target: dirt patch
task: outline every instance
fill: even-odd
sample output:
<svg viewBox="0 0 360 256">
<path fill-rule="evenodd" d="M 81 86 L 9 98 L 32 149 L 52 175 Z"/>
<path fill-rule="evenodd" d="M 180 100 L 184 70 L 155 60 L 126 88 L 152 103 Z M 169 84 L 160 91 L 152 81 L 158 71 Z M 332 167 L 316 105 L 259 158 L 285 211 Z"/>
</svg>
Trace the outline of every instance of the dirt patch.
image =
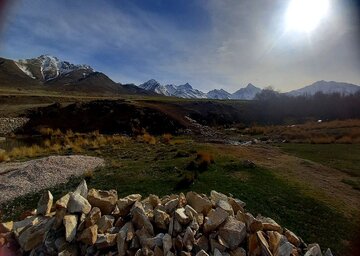
<svg viewBox="0 0 360 256">
<path fill-rule="evenodd" d="M 70 156 L 52 156 L 23 162 L 5 163 L 0 163 L 0 190 L 1 192 L 0 203 L 2 203 L 15 198 L 19 196 L 34 192 L 63 183 L 67 182 L 71 176 L 79 176 L 88 171 L 104 165 L 104 160 L 100 158 L 87 156 L 75 155 Z"/>
<path fill-rule="evenodd" d="M 282 179 L 294 182 L 299 185 L 303 192 L 321 200 L 334 207 L 348 216 L 355 214 L 360 214 L 360 192 L 354 189 L 349 185 L 342 182 L 342 180 L 351 178 L 351 176 L 338 170 L 307 160 L 305 165 L 303 159 L 289 155 L 274 147 L 265 145 L 255 145 L 243 147 L 227 145 L 215 145 L 223 151 L 244 159 L 248 159 L 254 162 L 258 165 L 269 169 Z"/>
</svg>

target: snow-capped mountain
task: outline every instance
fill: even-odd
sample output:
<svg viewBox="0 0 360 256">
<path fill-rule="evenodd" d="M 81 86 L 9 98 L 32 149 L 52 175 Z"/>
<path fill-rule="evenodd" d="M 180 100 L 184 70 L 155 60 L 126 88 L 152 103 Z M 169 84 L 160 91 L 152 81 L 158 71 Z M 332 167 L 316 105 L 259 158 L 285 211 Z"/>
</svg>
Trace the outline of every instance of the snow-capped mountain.
<svg viewBox="0 0 360 256">
<path fill-rule="evenodd" d="M 207 98 L 214 99 L 231 99 L 233 95 L 228 92 L 222 89 L 215 89 L 213 90 L 208 92 L 207 94 Z"/>
<path fill-rule="evenodd" d="M 339 82 L 331 81 L 326 81 L 322 80 L 314 83 L 308 86 L 306 86 L 302 88 L 288 92 L 287 94 L 293 96 L 307 95 L 310 96 L 316 94 L 317 92 L 321 92 L 325 94 L 338 93 L 345 95 L 348 95 L 353 94 L 359 91 L 360 91 L 360 86 L 352 84 Z"/>
<path fill-rule="evenodd" d="M 26 74 L 30 77 L 34 79 L 38 79 L 44 81 L 48 81 L 75 71 L 81 71 L 84 77 L 85 76 L 95 71 L 88 65 L 78 65 L 72 64 L 66 61 L 61 61 L 56 57 L 48 55 L 42 55 L 36 58 L 15 61 L 15 64 Z"/>
<path fill-rule="evenodd" d="M 255 86 L 250 83 L 247 86 L 238 90 L 231 95 L 231 99 L 251 100 L 254 99 L 257 93 L 261 92 L 261 89 Z"/>
<path fill-rule="evenodd" d="M 139 87 L 148 91 L 150 91 L 166 96 L 171 96 L 183 98 L 207 98 L 205 93 L 193 88 L 190 84 L 186 83 L 186 84 L 176 86 L 171 84 L 167 85 L 161 85 L 160 83 L 153 79 L 152 79 L 140 85 L 139 86 Z"/>
</svg>

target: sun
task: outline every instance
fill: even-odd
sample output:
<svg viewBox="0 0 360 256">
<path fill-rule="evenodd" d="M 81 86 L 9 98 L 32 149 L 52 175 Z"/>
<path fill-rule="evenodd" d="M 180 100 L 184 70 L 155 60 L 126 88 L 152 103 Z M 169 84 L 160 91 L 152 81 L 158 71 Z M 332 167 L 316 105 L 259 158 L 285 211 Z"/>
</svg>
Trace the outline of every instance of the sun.
<svg viewBox="0 0 360 256">
<path fill-rule="evenodd" d="M 308 33 L 314 30 L 326 16 L 328 14 L 329 6 L 329 0 L 291 0 L 287 9 L 286 16 L 286 26 L 287 30 L 292 30 L 306 32 Z"/>
</svg>

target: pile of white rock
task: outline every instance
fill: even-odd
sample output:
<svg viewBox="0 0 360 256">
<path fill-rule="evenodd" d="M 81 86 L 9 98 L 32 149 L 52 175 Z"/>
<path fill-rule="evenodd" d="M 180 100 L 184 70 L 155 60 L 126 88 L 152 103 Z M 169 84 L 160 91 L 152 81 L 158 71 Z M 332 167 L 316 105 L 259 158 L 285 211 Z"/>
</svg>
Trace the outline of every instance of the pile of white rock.
<svg viewBox="0 0 360 256">
<path fill-rule="evenodd" d="M 21 221 L 0 223 L 0 246 L 15 254 L 40 255 L 154 255 L 162 256 L 185 255 L 217 255 L 245 256 L 262 255 L 286 256 L 295 255 L 318 256 L 323 255 L 318 244 L 305 245 L 302 239 L 289 230 L 283 228 L 272 219 L 260 216 L 255 217 L 244 210 L 245 203 L 240 200 L 211 190 L 210 197 L 192 192 L 176 195 L 168 195 L 161 198 L 155 195 L 150 195 L 144 199 L 140 194 L 134 194 L 119 199 L 116 190 L 105 191 L 94 189 L 88 189 L 84 180 L 74 192 L 70 192 L 54 203 L 52 194 L 48 191 L 43 194 L 36 209 Z M 332 252 L 328 249 L 324 256 L 331 256 Z"/>
</svg>

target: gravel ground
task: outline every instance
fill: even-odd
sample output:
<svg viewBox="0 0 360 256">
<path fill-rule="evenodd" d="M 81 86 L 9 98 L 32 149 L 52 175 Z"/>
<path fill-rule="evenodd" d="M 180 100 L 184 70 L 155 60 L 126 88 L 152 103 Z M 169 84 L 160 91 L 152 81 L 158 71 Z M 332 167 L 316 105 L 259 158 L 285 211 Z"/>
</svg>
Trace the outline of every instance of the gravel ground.
<svg viewBox="0 0 360 256">
<path fill-rule="evenodd" d="M 13 199 L 17 197 L 31 192 L 35 192 L 58 184 L 67 182 L 71 176 L 80 176 L 86 171 L 93 170 L 98 167 L 104 165 L 104 160 L 100 158 L 80 155 L 72 155 L 70 156 L 52 156 L 23 162 L 3 163 L 0 164 L 0 203 Z"/>
</svg>

